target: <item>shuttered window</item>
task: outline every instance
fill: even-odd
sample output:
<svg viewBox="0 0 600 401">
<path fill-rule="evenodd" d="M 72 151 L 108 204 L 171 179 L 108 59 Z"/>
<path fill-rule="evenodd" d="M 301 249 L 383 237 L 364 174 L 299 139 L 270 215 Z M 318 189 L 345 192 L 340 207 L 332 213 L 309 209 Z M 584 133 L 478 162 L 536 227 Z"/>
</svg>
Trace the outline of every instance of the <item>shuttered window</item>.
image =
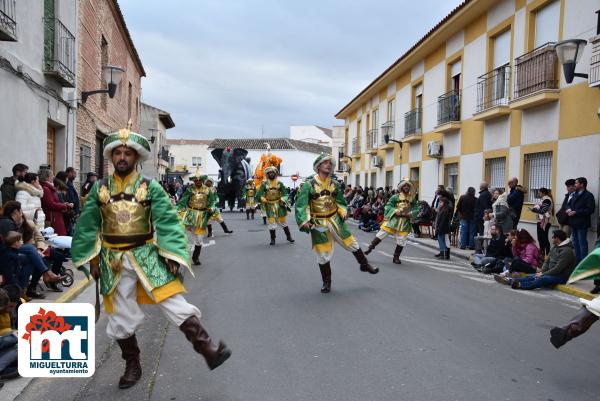
<svg viewBox="0 0 600 401">
<path fill-rule="evenodd" d="M 452 189 L 455 194 L 459 191 L 458 186 L 458 163 L 450 163 L 444 165 L 445 171 L 445 187 Z"/>
<path fill-rule="evenodd" d="M 552 152 L 541 152 L 537 153 L 526 154 L 524 160 L 525 183 L 528 193 L 527 201 L 532 203 L 537 201 L 537 193 L 539 189 L 543 187 L 552 190 Z"/>
<path fill-rule="evenodd" d="M 505 190 L 506 182 L 506 172 L 505 168 L 506 164 L 506 157 L 500 157 L 498 158 L 487 159 L 485 163 L 485 176 L 490 188 L 497 189 Z"/>
</svg>

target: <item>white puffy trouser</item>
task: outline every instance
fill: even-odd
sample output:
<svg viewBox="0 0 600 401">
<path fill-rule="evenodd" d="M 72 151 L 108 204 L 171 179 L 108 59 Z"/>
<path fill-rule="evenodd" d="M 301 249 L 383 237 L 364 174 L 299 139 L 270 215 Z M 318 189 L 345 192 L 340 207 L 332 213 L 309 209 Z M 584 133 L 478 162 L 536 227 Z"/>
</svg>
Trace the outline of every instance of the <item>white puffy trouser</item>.
<svg viewBox="0 0 600 401">
<path fill-rule="evenodd" d="M 394 235 L 395 239 L 397 245 L 402 247 L 406 246 L 406 244 L 408 240 L 408 233 L 405 233 L 399 232 L 395 234 L 391 234 L 384 230 L 379 230 L 379 232 L 375 235 L 378 239 L 382 240 L 388 236 L 389 235 Z"/>
<path fill-rule="evenodd" d="M 202 234 L 198 234 L 194 232 L 189 232 L 189 235 L 192 243 L 196 246 L 201 246 L 203 243 L 203 239 L 206 235 L 206 233 Z"/>
<path fill-rule="evenodd" d="M 356 239 L 352 236 L 352 242 L 347 246 L 329 221 L 327 224 L 327 233 L 330 239 L 336 242 L 341 245 L 345 249 L 351 252 L 355 252 L 359 250 L 359 245 Z M 330 262 L 332 258 L 334 251 L 334 247 L 332 243 L 331 251 L 327 252 L 317 252 L 318 263 L 321 265 Z"/>
<path fill-rule="evenodd" d="M 131 337 L 141 325 L 145 318 L 144 314 L 136 300 L 136 294 L 138 277 L 129 259 L 129 255 L 125 254 L 122 259 L 121 276 L 112 297 L 113 307 L 113 313 L 108 315 L 107 334 L 109 338 L 117 340 Z M 192 316 L 201 317 L 201 312 L 197 307 L 187 302 L 182 294 L 177 294 L 168 298 L 157 304 L 165 316 L 178 327 L 187 319 Z"/>
<path fill-rule="evenodd" d="M 600 297 L 597 297 L 592 300 L 580 299 L 581 304 L 586 307 L 589 311 L 597 316 L 600 316 Z"/>
</svg>

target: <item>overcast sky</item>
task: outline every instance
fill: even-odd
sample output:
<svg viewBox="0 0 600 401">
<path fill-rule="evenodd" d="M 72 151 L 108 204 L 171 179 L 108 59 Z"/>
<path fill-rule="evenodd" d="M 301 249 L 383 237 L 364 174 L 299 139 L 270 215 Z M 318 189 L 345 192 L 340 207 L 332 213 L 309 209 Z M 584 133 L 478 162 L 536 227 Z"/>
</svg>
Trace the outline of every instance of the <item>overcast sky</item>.
<svg viewBox="0 0 600 401">
<path fill-rule="evenodd" d="M 176 127 L 168 131 L 169 138 L 211 139 L 218 137 L 260 137 L 263 131 L 265 137 L 289 136 L 289 126 L 314 124 L 329 127 L 340 123 L 333 115 L 454 8 L 460 0 L 278 0 L 120 0 L 120 5 L 147 74 L 142 83 L 142 101 L 172 113 Z"/>
</svg>

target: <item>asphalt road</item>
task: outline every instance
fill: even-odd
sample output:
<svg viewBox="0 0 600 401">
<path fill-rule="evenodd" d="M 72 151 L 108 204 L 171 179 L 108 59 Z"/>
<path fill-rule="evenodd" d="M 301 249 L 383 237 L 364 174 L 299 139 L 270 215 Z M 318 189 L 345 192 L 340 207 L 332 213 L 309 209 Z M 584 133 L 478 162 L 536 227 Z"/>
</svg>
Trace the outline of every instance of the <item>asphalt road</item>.
<svg viewBox="0 0 600 401">
<path fill-rule="evenodd" d="M 292 225 L 296 244 L 288 244 L 279 230 L 277 246 L 268 246 L 268 231 L 258 220 L 247 222 L 244 215 L 225 213 L 224 217 L 235 232 L 225 236 L 217 224 L 215 243 L 202 251 L 202 266 L 196 269 L 196 278 L 186 277 L 187 299 L 202 308 L 203 321 L 215 338 L 223 338 L 234 352 L 231 359 L 211 373 L 176 326 L 168 323 L 157 308 L 145 307 L 148 319 L 138 336 L 142 349 L 144 374 L 141 382 L 130 390 L 118 390 L 116 384 L 123 368 L 118 347 L 105 337 L 106 318 L 100 319 L 97 331 L 97 370 L 93 379 L 35 379 L 17 399 L 22 400 L 109 400 L 313 401 L 424 400 L 508 400 L 579 401 L 600 399 L 597 383 L 600 366 L 600 325 L 557 352 L 549 343 L 549 327 L 567 321 L 579 309 L 575 299 L 555 291 L 513 291 L 474 271 L 459 258 L 446 263 L 432 259 L 434 251 L 411 243 L 406 249 L 402 266 L 391 264 L 394 243 L 387 239 L 369 258 L 382 270 L 375 276 L 360 271 L 352 255 L 337 247 L 333 262 L 333 292 L 320 294 L 320 274 L 307 237 Z M 353 228 L 363 245 L 374 236 Z M 76 301 L 92 300 L 89 290 Z"/>
</svg>

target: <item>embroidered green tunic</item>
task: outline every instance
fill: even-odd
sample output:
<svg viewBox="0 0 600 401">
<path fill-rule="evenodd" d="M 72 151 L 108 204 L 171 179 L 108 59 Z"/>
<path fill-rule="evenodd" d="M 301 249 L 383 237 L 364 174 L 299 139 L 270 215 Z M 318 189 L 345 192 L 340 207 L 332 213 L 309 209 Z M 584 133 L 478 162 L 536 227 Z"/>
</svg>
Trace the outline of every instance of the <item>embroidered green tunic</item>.
<svg viewBox="0 0 600 401">
<path fill-rule="evenodd" d="M 288 193 L 287 189 L 284 185 L 276 179 L 272 180 L 267 180 L 262 183 L 256 195 L 256 196 L 261 202 L 261 207 L 266 214 L 268 219 L 274 219 L 285 220 L 288 213 L 287 209 Z"/>
<path fill-rule="evenodd" d="M 254 183 L 252 182 L 251 184 L 247 184 L 243 187 L 242 198 L 243 199 L 245 200 L 247 209 L 248 208 L 252 208 L 256 207 L 256 188 Z"/>
<path fill-rule="evenodd" d="M 217 194 L 205 186 L 196 189 L 193 185 L 188 187 L 176 205 L 178 211 L 183 221 L 183 224 L 190 229 L 198 233 L 204 232 L 208 223 L 211 214 L 215 212 L 218 199 Z M 206 205 L 202 205 L 202 207 L 198 208 L 194 201 L 196 195 L 201 194 L 206 197 Z"/>
<path fill-rule="evenodd" d="M 346 218 L 348 208 L 341 189 L 339 183 L 328 178 L 323 182 L 319 176 L 315 176 L 303 184 L 296 198 L 295 209 L 295 216 L 297 224 L 303 232 L 310 233 L 313 249 L 318 252 L 330 252 L 333 246 L 333 240 L 326 230 L 322 229 L 326 227 L 331 227 L 342 240 L 346 246 L 352 243 L 354 239 L 344 219 Z M 309 230 L 302 227 L 306 222 L 311 222 L 314 226 Z M 319 204 L 322 197 L 328 197 L 323 204 Z"/>
<path fill-rule="evenodd" d="M 119 281 L 122 258 L 126 255 L 135 269 L 144 291 L 137 290 L 139 303 L 157 303 L 171 296 L 186 291 L 178 277 L 170 272 L 165 263 L 165 259 L 173 260 L 189 269 L 189 247 L 184 228 L 167 194 L 155 180 L 147 180 L 137 173 L 133 173 L 124 179 L 117 176 L 111 176 L 105 181 L 98 181 L 89 193 L 76 226 L 71 249 L 74 265 L 78 268 L 98 256 L 101 276 L 101 292 L 105 299 L 105 308 L 109 314 L 112 310 L 111 297 Z M 150 234 L 141 240 L 139 234 L 135 234 L 135 227 L 149 225 Z M 103 208 L 113 207 L 115 213 L 106 213 Z"/>
<path fill-rule="evenodd" d="M 384 212 L 384 221 L 381 227 L 381 229 L 391 234 L 405 233 L 406 234 L 410 233 L 412 229 L 411 224 L 411 219 L 417 208 L 417 197 L 411 194 L 407 195 L 401 192 L 401 193 L 392 196 L 385 205 Z M 396 215 L 396 211 L 401 211 L 404 213 L 400 216 Z"/>
</svg>

